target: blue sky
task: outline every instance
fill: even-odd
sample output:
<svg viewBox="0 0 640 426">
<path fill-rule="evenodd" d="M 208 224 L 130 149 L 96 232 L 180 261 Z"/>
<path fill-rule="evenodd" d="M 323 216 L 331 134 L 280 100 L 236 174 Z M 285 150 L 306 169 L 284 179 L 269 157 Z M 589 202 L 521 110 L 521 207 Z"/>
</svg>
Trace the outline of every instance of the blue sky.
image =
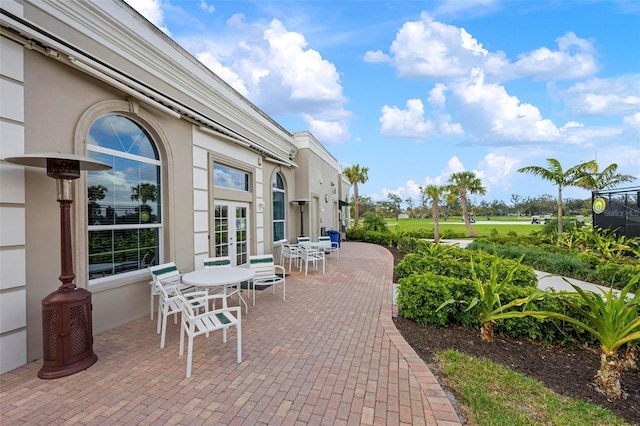
<svg viewBox="0 0 640 426">
<path fill-rule="evenodd" d="M 546 158 L 557 158 L 565 168 L 595 158 L 602 168 L 616 162 L 620 172 L 638 177 L 631 185 L 640 185 L 640 1 L 500 1 L 496 0 L 448 1 L 295 1 L 127 0 L 127 2 L 290 132 L 310 130 L 345 167 L 356 163 L 369 168 L 367 183 L 359 186 L 360 193 L 381 201 L 389 192 L 419 200 L 419 186 L 445 183 L 451 173 L 466 170 L 475 171 L 488 191 L 484 199 L 509 201 L 513 193 L 523 197 L 557 193 L 553 184 L 516 172 L 521 166 L 546 165 Z M 587 198 L 591 195 L 583 190 L 567 188 L 563 196 Z"/>
</svg>

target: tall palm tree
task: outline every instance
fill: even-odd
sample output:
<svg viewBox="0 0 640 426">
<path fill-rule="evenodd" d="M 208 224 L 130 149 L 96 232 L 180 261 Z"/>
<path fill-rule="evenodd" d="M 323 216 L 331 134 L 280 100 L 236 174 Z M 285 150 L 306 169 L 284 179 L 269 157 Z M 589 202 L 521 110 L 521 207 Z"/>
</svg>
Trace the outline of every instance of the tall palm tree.
<svg viewBox="0 0 640 426">
<path fill-rule="evenodd" d="M 465 224 L 471 237 L 476 237 L 476 234 L 470 223 L 468 212 L 467 193 L 483 195 L 486 194 L 486 188 L 482 186 L 481 180 L 476 176 L 474 172 L 466 171 L 462 172 L 455 173 L 450 176 L 449 181 L 452 185 L 452 189 L 457 192 L 460 199 L 462 213 Z"/>
<path fill-rule="evenodd" d="M 579 178 L 576 184 L 578 186 L 594 192 L 598 192 L 608 188 L 612 188 L 621 183 L 635 181 L 635 176 L 616 173 L 618 165 L 614 163 L 608 166 L 599 173 L 598 172 L 598 165 L 595 164 L 594 169 L 595 171 L 591 174 L 585 174 Z"/>
<path fill-rule="evenodd" d="M 156 202 L 157 196 L 157 189 L 156 185 L 149 183 L 142 183 L 131 187 L 132 193 L 130 197 L 132 201 L 141 201 L 143 205 L 148 201 Z"/>
<path fill-rule="evenodd" d="M 596 162 L 592 160 L 587 162 L 583 162 L 564 171 L 559 161 L 553 158 L 547 158 L 548 168 L 540 166 L 529 166 L 518 169 L 518 172 L 532 174 L 540 177 L 557 185 L 558 193 L 556 202 L 557 204 L 558 234 L 563 233 L 562 214 L 562 192 L 563 188 L 571 186 L 577 186 L 580 181 L 589 173 L 597 172 L 597 166 Z"/>
<path fill-rule="evenodd" d="M 434 239 L 437 243 L 440 238 L 439 229 L 440 209 L 439 204 L 442 198 L 449 192 L 451 188 L 447 185 L 428 185 L 423 189 L 423 193 L 426 199 L 427 200 L 431 200 L 431 204 L 432 214 L 434 226 Z"/>
<path fill-rule="evenodd" d="M 357 227 L 359 223 L 359 204 L 358 183 L 364 184 L 368 179 L 368 175 L 369 167 L 362 167 L 358 164 L 356 164 L 351 166 L 344 169 L 343 172 L 347 178 L 354 188 L 354 227 Z"/>
</svg>

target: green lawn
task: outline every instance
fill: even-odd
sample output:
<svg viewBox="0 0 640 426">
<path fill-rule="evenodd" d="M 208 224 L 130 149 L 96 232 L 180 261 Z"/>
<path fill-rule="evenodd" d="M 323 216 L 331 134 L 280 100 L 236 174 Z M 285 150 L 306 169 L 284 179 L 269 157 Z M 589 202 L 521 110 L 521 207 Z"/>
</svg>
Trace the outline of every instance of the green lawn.
<svg viewBox="0 0 640 426">
<path fill-rule="evenodd" d="M 486 221 L 486 217 L 477 217 L 476 219 L 479 223 L 472 224 L 473 229 L 475 230 L 478 236 L 490 236 L 494 228 L 501 235 L 505 235 L 510 231 L 514 232 L 518 235 L 527 235 L 533 231 L 538 231 L 542 229 L 543 225 L 532 225 L 529 217 L 502 216 L 498 217 L 491 217 L 491 221 Z M 392 230 L 407 231 L 422 229 L 433 229 L 433 220 L 429 218 L 427 219 L 409 219 L 387 220 L 388 227 Z M 440 220 L 440 232 L 447 230 L 451 230 L 464 233 L 466 237 L 470 237 L 467 231 L 464 223 L 461 217 L 451 217 L 446 221 Z M 511 222 L 519 222 L 517 225 Z"/>
<path fill-rule="evenodd" d="M 469 423 L 480 426 L 505 425 L 521 426 L 530 425 L 573 425 L 578 426 L 629 425 L 625 421 L 617 417 L 608 410 L 600 406 L 575 399 L 560 396 L 545 388 L 540 382 L 483 358 L 478 358 L 452 350 L 448 350 L 437 355 L 442 364 L 445 383 L 452 389 L 462 404 L 468 408 Z"/>
</svg>

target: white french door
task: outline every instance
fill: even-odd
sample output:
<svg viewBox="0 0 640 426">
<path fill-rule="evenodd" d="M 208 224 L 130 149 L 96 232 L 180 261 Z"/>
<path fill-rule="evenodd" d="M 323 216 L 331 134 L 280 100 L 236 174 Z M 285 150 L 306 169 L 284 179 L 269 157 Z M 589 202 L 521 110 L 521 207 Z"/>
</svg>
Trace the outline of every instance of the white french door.
<svg viewBox="0 0 640 426">
<path fill-rule="evenodd" d="M 225 201 L 216 201 L 214 207 L 212 249 L 213 256 L 229 256 L 231 260 L 232 265 L 242 265 L 248 263 L 249 249 L 250 245 L 249 220 L 249 209 L 250 205 L 248 203 Z"/>
</svg>

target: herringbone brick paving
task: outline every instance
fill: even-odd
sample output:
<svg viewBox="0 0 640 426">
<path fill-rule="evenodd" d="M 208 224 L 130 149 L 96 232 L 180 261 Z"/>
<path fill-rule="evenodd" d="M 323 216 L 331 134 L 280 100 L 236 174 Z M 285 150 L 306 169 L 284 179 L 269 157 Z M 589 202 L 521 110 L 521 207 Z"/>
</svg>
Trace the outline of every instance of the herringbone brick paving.
<svg viewBox="0 0 640 426">
<path fill-rule="evenodd" d="M 0 376 L 0 423 L 4 425 L 31 424 L 35 425 L 76 424 L 102 425 L 155 424 L 293 425 L 302 424 L 327 425 L 460 425 L 458 417 L 435 377 L 396 330 L 392 320 L 392 256 L 385 248 L 371 244 L 342 242 L 339 259 L 329 255 L 326 274 L 310 270 L 309 276 L 294 270 L 287 278 L 286 302 L 282 300 L 280 286 L 274 296 L 270 289 L 258 292 L 256 302 L 242 318 L 243 362 L 237 365 L 235 357 L 235 330 L 230 330 L 228 344 L 223 344 L 220 332 L 195 338 L 192 377 L 185 380 L 186 358 L 178 356 L 179 326 L 169 321 L 166 348 L 160 350 L 154 322 L 146 316 L 94 337 L 94 350 L 99 357 L 98 362 L 85 371 L 60 379 L 42 380 L 36 377 L 42 362 L 37 361 Z"/>
</svg>

